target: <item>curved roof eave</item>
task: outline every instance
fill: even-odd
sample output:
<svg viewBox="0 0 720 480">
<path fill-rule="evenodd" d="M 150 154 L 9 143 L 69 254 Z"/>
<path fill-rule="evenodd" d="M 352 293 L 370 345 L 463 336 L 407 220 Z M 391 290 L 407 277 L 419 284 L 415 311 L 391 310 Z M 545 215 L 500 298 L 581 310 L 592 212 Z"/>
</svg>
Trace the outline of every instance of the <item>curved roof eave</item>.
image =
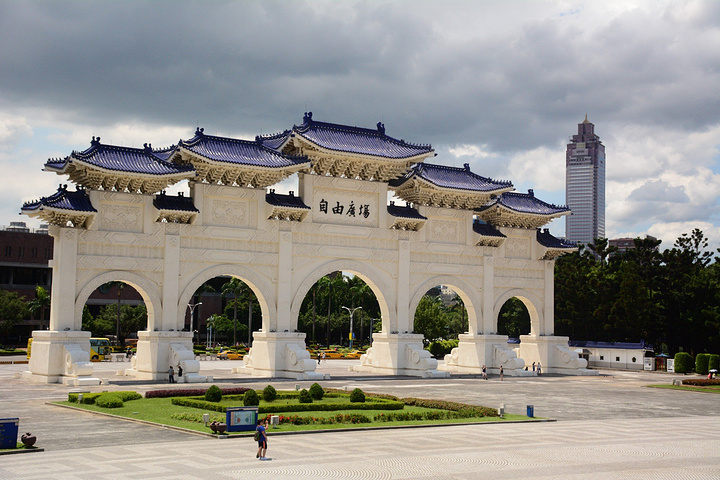
<svg viewBox="0 0 720 480">
<path fill-rule="evenodd" d="M 386 159 L 389 161 L 395 160 L 397 164 L 401 161 L 406 162 L 417 157 L 419 159 L 410 163 L 418 163 L 422 159 L 429 157 L 435 153 L 433 149 L 427 152 L 419 153 L 415 155 L 404 157 L 390 157 L 378 154 L 353 152 L 348 150 L 330 148 L 319 144 L 309 138 L 298 132 L 294 132 L 304 140 L 316 147 L 323 150 L 334 152 L 339 152 L 348 156 L 362 158 L 377 158 Z"/>
<path fill-rule="evenodd" d="M 311 162 L 309 159 L 305 162 L 292 164 L 283 166 L 277 166 L 277 167 L 257 165 L 246 163 L 236 163 L 220 160 L 213 159 L 189 149 L 184 146 L 179 147 L 179 152 L 186 153 L 191 157 L 195 157 L 209 163 L 221 166 L 240 168 L 250 168 L 274 172 L 285 169 L 301 169 L 311 167 Z"/>
</svg>

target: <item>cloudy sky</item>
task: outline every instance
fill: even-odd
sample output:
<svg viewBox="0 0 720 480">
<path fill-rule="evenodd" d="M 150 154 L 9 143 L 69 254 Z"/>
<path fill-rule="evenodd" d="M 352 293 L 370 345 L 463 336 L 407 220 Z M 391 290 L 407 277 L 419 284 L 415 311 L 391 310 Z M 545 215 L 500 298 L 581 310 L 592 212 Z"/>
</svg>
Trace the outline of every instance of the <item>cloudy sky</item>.
<svg viewBox="0 0 720 480">
<path fill-rule="evenodd" d="M 715 249 L 720 243 L 720 1 L 698 1 L 402 1 L 88 2 L 0 1 L 0 160 L 4 172 L 0 181 L 0 224 L 24 220 L 34 227 L 37 223 L 18 214 L 22 202 L 53 193 L 64 178 L 40 170 L 47 159 L 87 148 L 93 134 L 108 143 L 139 147 L 146 141 L 159 148 L 191 137 L 197 125 L 209 133 L 250 139 L 261 133 L 274 133 L 301 123 L 303 112 L 312 110 L 316 120 L 370 127 L 383 120 L 389 135 L 418 143 L 431 143 L 438 153 L 437 162 L 459 166 L 467 162 L 480 175 L 512 180 L 519 192 L 533 187 L 540 199 L 565 204 L 565 144 L 587 114 L 607 149 L 607 236 L 653 235 L 665 240 L 663 247 L 670 247 L 679 234 L 701 228 Z M 549 226 L 555 235 L 564 235 L 564 221 L 555 221 Z"/>
</svg>

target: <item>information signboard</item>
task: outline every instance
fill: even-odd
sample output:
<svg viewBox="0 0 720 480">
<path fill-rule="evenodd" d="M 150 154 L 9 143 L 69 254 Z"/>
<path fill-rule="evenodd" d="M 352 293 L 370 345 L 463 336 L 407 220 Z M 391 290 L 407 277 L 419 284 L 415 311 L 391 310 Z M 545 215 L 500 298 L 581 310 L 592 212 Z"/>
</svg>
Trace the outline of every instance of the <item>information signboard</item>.
<svg viewBox="0 0 720 480">
<path fill-rule="evenodd" d="M 19 418 L 7 418 L 3 419 L 0 419 L 0 449 L 13 449 L 17 447 Z"/>
<path fill-rule="evenodd" d="M 226 423 L 228 432 L 249 431 L 254 431 L 257 424 L 258 414 L 258 409 L 257 405 L 252 407 L 228 407 L 226 410 Z"/>
</svg>

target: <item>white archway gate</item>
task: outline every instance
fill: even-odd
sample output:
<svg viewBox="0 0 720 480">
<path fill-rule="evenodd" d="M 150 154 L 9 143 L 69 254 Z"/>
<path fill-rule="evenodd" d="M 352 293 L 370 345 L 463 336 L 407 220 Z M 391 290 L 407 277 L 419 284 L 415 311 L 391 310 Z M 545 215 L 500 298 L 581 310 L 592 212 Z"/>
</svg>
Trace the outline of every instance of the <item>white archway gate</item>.
<svg viewBox="0 0 720 480">
<path fill-rule="evenodd" d="M 138 352 L 128 373 L 142 379 L 166 379 L 169 366 L 182 362 L 186 381 L 205 381 L 192 354 L 192 333 L 183 331 L 186 305 L 200 284 L 221 274 L 244 280 L 258 297 L 262 312 L 262 329 L 256 333 L 242 371 L 250 374 L 303 379 L 320 378 L 306 349 L 304 333 L 297 331 L 298 313 L 305 294 L 321 276 L 337 270 L 353 272 L 365 280 L 377 296 L 382 315 L 382 331 L 373 335 L 373 344 L 355 370 L 375 373 L 444 376 L 451 372 L 479 372 L 483 364 L 511 375 L 523 372 L 525 354 L 542 362 L 545 370 L 583 371 L 583 366 L 567 348 L 567 338 L 553 336 L 553 258 L 574 248 L 535 228 L 568 211 L 536 200 L 533 194 L 511 194 L 512 184 L 483 178 L 465 169 L 422 163 L 434 150 L 387 137 L 380 123 L 377 131 L 314 122 L 308 113 L 301 127 L 251 142 L 207 136 L 199 129 L 193 139 L 163 151 L 107 146 L 94 139 L 91 148 L 61 161 L 50 160 L 45 168 L 65 174 L 87 189 L 70 192 L 61 187 L 55 195 L 25 205 L 22 212 L 48 221 L 55 241 L 50 331 L 35 333 L 29 377 L 36 382 L 97 383 L 84 353 L 89 351 L 89 332 L 81 331 L 82 308 L 89 294 L 102 283 L 115 280 L 131 284 L 143 295 L 149 313 L 148 330 L 138 333 Z M 423 348 L 423 336 L 413 332 L 414 311 L 423 294 L 438 283 L 456 287 L 468 310 L 469 329 L 442 368 Z M 507 347 L 507 337 L 496 334 L 498 309 L 512 295 L 521 298 L 531 310 L 533 328 L 517 352 Z M 155 162 L 178 178 L 190 178 L 190 197 L 153 195 L 163 183 L 155 177 L 136 173 L 142 161 Z M 121 161 L 131 155 L 137 157 L 132 175 L 99 169 L 92 162 L 98 151 Z M 280 195 L 262 188 L 296 171 L 299 177 L 299 195 Z M 355 142 L 369 151 L 348 153 L 322 145 L 333 135 L 342 135 L 343 146 Z M 248 165 L 249 150 L 284 167 L 279 174 L 266 166 Z M 386 205 L 389 188 L 413 206 Z M 214 163 L 210 151 L 225 151 L 222 161 Z M 246 156 L 236 163 L 228 162 L 227 155 Z M 192 149 L 204 143 L 215 147 L 197 151 Z M 390 147 L 376 154 L 377 142 Z M 313 132 L 323 130 L 326 137 L 312 137 Z M 373 138 L 370 148 L 359 140 Z"/>
</svg>

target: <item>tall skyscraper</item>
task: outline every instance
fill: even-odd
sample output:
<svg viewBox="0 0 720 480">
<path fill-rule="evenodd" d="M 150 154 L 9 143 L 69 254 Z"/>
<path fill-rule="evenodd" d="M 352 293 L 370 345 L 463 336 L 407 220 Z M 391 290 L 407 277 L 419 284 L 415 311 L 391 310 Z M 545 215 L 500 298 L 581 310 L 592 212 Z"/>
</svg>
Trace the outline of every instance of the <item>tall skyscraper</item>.
<svg viewBox="0 0 720 480">
<path fill-rule="evenodd" d="M 572 210 L 572 215 L 566 217 L 566 238 L 572 241 L 588 244 L 601 237 L 605 237 L 605 148 L 598 137 L 594 132 L 594 124 L 589 122 L 586 115 L 585 120 L 578 125 L 578 134 L 572 136 L 571 141 L 567 146 L 566 157 L 566 198 L 567 206 Z"/>
</svg>

